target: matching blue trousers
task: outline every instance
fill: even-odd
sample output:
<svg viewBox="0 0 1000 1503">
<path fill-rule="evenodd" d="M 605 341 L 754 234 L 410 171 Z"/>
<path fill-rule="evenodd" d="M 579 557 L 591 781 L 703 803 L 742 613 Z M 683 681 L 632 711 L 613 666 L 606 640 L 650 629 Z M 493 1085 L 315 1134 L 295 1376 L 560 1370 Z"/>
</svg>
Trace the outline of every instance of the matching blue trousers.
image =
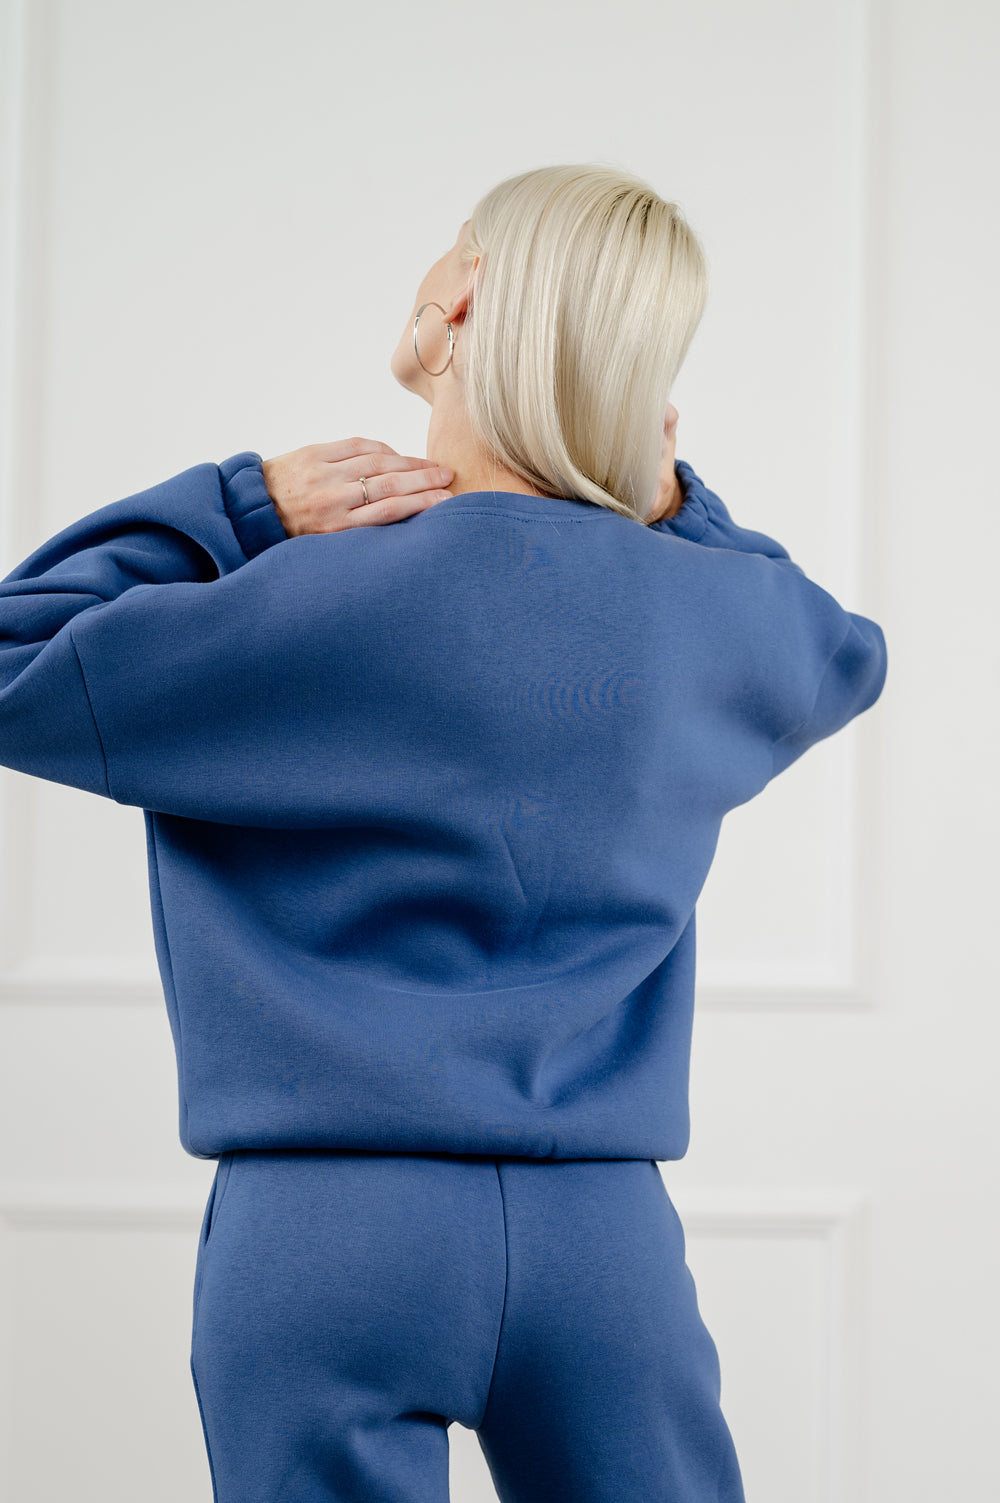
<svg viewBox="0 0 1000 1503">
<path fill-rule="evenodd" d="M 221 1156 L 206 1206 L 196 1264 L 191 1361 L 217 1503 L 449 1503 L 448 1427 L 454 1420 L 476 1432 L 501 1503 L 745 1503 L 737 1457 L 720 1405 L 720 1369 L 715 1345 L 700 1316 L 681 1223 L 654 1160 L 557 1160 L 422 1153 L 238 1150 Z"/>
</svg>

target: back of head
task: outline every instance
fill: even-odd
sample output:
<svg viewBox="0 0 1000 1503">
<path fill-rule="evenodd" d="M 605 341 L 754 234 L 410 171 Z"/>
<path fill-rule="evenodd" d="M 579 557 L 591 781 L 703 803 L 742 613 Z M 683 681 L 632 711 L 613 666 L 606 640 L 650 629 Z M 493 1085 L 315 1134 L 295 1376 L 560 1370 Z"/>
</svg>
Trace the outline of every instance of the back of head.
<svg viewBox="0 0 1000 1503">
<path fill-rule="evenodd" d="M 586 499 L 642 521 L 656 494 L 665 414 L 674 382 L 703 313 L 707 290 L 707 264 L 701 245 L 678 209 L 633 175 L 597 164 L 542 167 L 503 180 L 478 202 L 469 219 L 467 255 L 481 257 L 464 338 L 465 397 L 469 421 L 485 449 L 543 493 Z"/>
</svg>

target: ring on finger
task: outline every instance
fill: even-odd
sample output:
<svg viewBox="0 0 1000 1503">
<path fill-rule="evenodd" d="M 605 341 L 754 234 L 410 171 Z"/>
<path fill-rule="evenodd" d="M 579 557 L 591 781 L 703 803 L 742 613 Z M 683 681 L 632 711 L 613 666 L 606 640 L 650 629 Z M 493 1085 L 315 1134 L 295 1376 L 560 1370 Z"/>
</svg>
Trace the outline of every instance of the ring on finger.
<svg viewBox="0 0 1000 1503">
<path fill-rule="evenodd" d="M 369 499 L 366 482 L 366 477 L 360 477 L 360 483 L 362 487 L 364 504 L 368 504 Z"/>
</svg>

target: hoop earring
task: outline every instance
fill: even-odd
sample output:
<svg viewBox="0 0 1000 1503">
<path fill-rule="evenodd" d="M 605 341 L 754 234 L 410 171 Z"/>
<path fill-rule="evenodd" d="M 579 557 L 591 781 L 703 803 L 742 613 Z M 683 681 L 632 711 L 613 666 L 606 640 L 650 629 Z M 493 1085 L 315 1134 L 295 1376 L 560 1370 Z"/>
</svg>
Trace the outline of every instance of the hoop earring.
<svg viewBox="0 0 1000 1503">
<path fill-rule="evenodd" d="M 440 371 L 429 371 L 421 359 L 417 345 L 417 328 L 420 317 L 427 306 L 431 305 L 437 306 L 443 314 L 445 309 L 439 304 L 426 302 L 419 308 L 415 317 L 413 333 L 415 354 L 419 364 L 428 374 L 435 376 L 443 373 L 451 362 L 454 351 L 454 331 L 451 321 L 446 324 L 449 342 L 449 355 L 445 365 Z"/>
</svg>

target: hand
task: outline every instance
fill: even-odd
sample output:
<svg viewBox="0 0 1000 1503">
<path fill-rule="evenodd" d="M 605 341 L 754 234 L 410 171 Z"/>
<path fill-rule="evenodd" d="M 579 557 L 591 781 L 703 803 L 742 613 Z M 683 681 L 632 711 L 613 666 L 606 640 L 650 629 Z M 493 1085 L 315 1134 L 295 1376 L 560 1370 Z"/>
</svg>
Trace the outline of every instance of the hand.
<svg viewBox="0 0 1000 1503">
<path fill-rule="evenodd" d="M 675 407 L 668 402 L 661 454 L 661 464 L 657 494 L 651 511 L 646 519 L 646 524 L 675 516 L 684 503 L 684 495 L 675 472 L 676 426 L 679 414 Z"/>
<path fill-rule="evenodd" d="M 359 437 L 311 445 L 262 462 L 265 486 L 288 537 L 312 533 L 330 533 L 359 526 L 388 524 L 411 516 L 450 495 L 444 487 L 454 478 L 452 470 L 433 465 L 425 458 L 403 456 L 384 443 Z M 368 503 L 364 502 L 361 476 L 366 480 Z"/>
</svg>

